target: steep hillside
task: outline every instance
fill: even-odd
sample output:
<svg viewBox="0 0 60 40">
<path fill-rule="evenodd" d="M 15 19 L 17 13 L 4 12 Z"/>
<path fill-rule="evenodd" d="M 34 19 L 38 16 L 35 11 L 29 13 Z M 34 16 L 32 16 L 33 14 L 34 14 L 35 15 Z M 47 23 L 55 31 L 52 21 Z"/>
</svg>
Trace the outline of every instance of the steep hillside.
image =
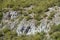
<svg viewBox="0 0 60 40">
<path fill-rule="evenodd" d="M 60 40 L 60 6 L 59 8 L 60 4 L 59 6 L 60 2 L 59 0 L 0 0 L 0 39 L 3 40 Z"/>
</svg>

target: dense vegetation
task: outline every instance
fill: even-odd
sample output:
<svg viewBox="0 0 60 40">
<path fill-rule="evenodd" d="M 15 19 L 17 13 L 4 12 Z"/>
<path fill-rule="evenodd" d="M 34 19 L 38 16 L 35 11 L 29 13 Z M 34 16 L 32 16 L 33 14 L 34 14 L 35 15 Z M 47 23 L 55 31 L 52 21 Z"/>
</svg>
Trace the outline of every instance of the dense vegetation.
<svg viewBox="0 0 60 40">
<path fill-rule="evenodd" d="M 44 32 L 40 33 L 36 33 L 35 35 L 30 35 L 28 36 L 24 34 L 25 35 L 20 35 L 19 37 L 15 31 L 8 30 L 10 29 L 8 28 L 6 28 L 0 31 L 0 40 L 40 40 L 44 39 L 45 35 L 45 33 Z"/>
<path fill-rule="evenodd" d="M 48 33 L 52 36 L 50 37 L 54 39 L 52 40 L 60 40 L 60 23 L 59 25 L 55 25 L 55 23 L 51 28 L 50 32 Z"/>
<path fill-rule="evenodd" d="M 40 20 L 41 18 L 36 18 L 39 15 L 39 17 L 41 17 L 41 15 L 45 12 L 48 11 L 48 9 L 50 7 L 58 5 L 57 6 L 60 6 L 59 4 L 60 4 L 60 1 L 59 0 L 19 0 L 17 1 L 17 0 L 0 0 L 0 12 L 4 11 L 4 12 L 8 10 L 5 10 L 6 8 L 12 8 L 12 9 L 17 11 L 18 10 L 22 11 L 23 15 L 24 13 L 23 13 L 23 9 L 22 8 L 30 7 L 30 6 L 34 6 L 32 9 L 27 11 L 28 13 L 31 13 L 34 12 L 36 15 L 35 19 Z M 40 15 L 39 14 L 40 14 Z M 27 16 L 28 17 L 28 16 Z M 51 18 L 51 17 L 50 18 Z"/>
<path fill-rule="evenodd" d="M 27 15 L 33 12 L 35 13 L 35 15 L 34 19 L 38 20 L 39 21 L 43 18 L 41 16 L 42 14 L 44 18 L 46 15 L 44 14 L 43 13 L 49 10 L 47 9 L 50 7 L 57 6 L 55 5 L 60 6 L 60 0 L 0 0 L 0 20 L 1 20 L 3 15 L 2 12 L 4 12 L 9 11 L 5 9 L 8 8 L 12 8 L 12 9 L 17 11 L 17 10 L 21 11 L 21 14 L 25 15 L 23 16 L 27 18 L 27 20 L 32 19 Z M 32 35 L 28 36 L 24 35 L 18 36 L 17 35 L 15 31 L 12 31 L 7 28 L 6 28 L 0 31 L 0 40 L 44 40 L 45 39 L 46 40 L 45 35 L 45 33 L 43 32 L 35 34 L 37 35 L 30 36 Z M 52 40 L 60 40 L 60 25 L 56 26 L 57 25 L 53 25 L 53 27 L 51 27 L 51 31 L 48 33 L 52 36 L 50 37 L 54 39 Z M 31 10 L 28 11 L 28 14 L 26 14 L 22 11 L 24 11 L 23 8 L 30 7 L 31 5 L 34 6 Z M 49 19 L 53 19 L 52 18 L 54 14 L 55 13 L 51 12 L 52 13 L 49 17 Z"/>
</svg>

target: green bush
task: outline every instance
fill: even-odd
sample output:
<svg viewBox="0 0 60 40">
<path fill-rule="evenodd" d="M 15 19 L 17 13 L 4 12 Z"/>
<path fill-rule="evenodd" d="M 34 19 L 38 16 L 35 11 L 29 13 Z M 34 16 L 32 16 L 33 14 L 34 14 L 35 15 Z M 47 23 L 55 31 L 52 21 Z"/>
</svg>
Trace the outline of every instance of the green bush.
<svg viewBox="0 0 60 40">
<path fill-rule="evenodd" d="M 34 19 L 38 20 L 39 22 L 42 18 L 43 19 L 40 15 L 41 14 L 35 14 Z"/>
<path fill-rule="evenodd" d="M 3 29 L 3 32 L 6 33 L 10 31 L 10 29 L 6 27 L 6 28 Z"/>
<path fill-rule="evenodd" d="M 4 35 L 1 29 L 0 31 L 0 37 L 2 37 Z"/>
<path fill-rule="evenodd" d="M 5 5 L 1 7 L 4 8 L 8 7 L 7 6 L 11 8 L 15 8 L 13 7 L 16 6 L 17 8 L 17 6 L 21 7 L 25 8 L 23 7 L 28 7 L 32 5 L 36 6 L 33 8 L 34 12 L 39 12 L 39 13 L 47 10 L 49 6 L 50 7 L 51 7 L 55 5 L 59 5 L 60 3 L 60 1 L 58 0 L 37 0 L 39 1 L 35 0 L 27 0 L 29 1 L 25 0 L 20 0 L 18 1 L 14 0 L 16 1 L 12 0 L 2 0 L 4 1 L 0 1 L 2 5 Z M 13 5 L 14 5 L 14 6 L 13 6 Z"/>
<path fill-rule="evenodd" d="M 29 16 L 25 16 L 25 17 L 27 21 L 31 19 L 33 19 Z"/>
<path fill-rule="evenodd" d="M 52 39 L 55 40 L 60 40 L 60 32 L 54 32 L 51 36 Z"/>
<path fill-rule="evenodd" d="M 54 33 L 55 32 L 60 31 L 60 24 L 58 25 L 54 25 L 51 27 L 50 34 Z"/>
<path fill-rule="evenodd" d="M 0 12 L 0 22 L 2 20 L 3 14 L 4 13 Z"/>
<path fill-rule="evenodd" d="M 56 12 L 52 11 L 49 16 L 48 19 L 51 20 L 52 20 L 53 16 L 54 18 L 55 13 Z"/>
</svg>

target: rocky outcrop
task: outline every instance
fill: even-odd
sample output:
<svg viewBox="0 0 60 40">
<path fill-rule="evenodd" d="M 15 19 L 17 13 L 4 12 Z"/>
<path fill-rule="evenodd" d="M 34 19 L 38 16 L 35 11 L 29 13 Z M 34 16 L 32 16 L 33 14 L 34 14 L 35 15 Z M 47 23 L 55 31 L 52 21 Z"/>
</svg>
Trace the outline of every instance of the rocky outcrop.
<svg viewBox="0 0 60 40">
<path fill-rule="evenodd" d="M 37 33 L 37 32 L 41 32 L 43 31 L 48 34 L 49 31 L 50 30 L 50 27 L 51 25 L 56 24 L 57 25 L 60 24 L 60 7 L 58 7 L 56 6 L 56 7 L 49 8 L 49 11 L 47 12 L 43 13 L 46 14 L 47 16 L 40 20 L 39 22 L 40 22 L 40 24 L 36 26 L 36 22 L 38 20 L 34 19 L 34 16 L 35 14 L 33 12 L 30 14 L 27 15 L 30 16 L 33 19 L 27 20 L 25 17 L 24 18 L 22 18 L 22 20 L 20 20 L 20 17 L 22 17 L 23 14 L 21 16 L 20 13 L 18 13 L 18 11 L 12 11 L 12 10 L 5 13 L 3 12 L 3 19 L 2 19 L 2 23 L 3 25 L 0 25 L 2 29 L 2 27 L 5 27 L 6 26 L 9 27 L 11 30 L 16 30 L 17 33 L 19 37 L 19 35 L 26 34 L 26 35 L 31 35 Z M 48 19 L 52 11 L 55 14 L 52 17 L 51 21 L 50 19 Z M 26 8 L 23 9 L 27 12 L 26 10 L 29 9 L 30 10 L 30 7 Z M 31 6 L 31 9 L 32 9 L 32 6 Z M 26 9 L 26 10 L 25 10 Z M 42 16 L 43 16 L 43 15 Z"/>
<path fill-rule="evenodd" d="M 56 7 L 49 8 L 49 11 L 44 14 L 46 14 L 49 15 L 45 18 L 44 18 L 41 20 L 39 21 L 41 22 L 39 26 L 37 28 L 36 26 L 35 22 L 36 23 L 35 19 L 33 20 L 27 21 L 24 19 L 22 20 L 17 28 L 17 30 L 16 30 L 18 35 L 23 34 L 27 33 L 25 34 L 27 35 L 34 34 L 38 32 L 42 32 L 43 31 L 48 34 L 49 30 L 50 30 L 50 26 L 54 24 L 58 25 L 59 23 L 60 25 L 60 18 L 59 14 L 60 16 L 59 12 L 60 12 L 59 10 L 60 8 L 56 6 Z M 48 18 L 52 11 L 56 13 L 52 16 L 55 16 L 50 20 L 48 20 Z M 58 9 L 55 9 L 56 8 Z M 49 14 L 47 14 L 47 13 L 48 13 Z"/>
</svg>

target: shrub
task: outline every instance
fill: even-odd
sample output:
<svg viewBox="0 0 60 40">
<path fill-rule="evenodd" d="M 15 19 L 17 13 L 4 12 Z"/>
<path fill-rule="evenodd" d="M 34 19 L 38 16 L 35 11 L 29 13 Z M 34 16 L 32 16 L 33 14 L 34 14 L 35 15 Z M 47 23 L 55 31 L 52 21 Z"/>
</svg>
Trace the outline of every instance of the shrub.
<svg viewBox="0 0 60 40">
<path fill-rule="evenodd" d="M 56 12 L 52 11 L 49 16 L 48 19 L 51 20 L 52 20 L 53 16 L 54 18 L 55 13 Z"/>
<path fill-rule="evenodd" d="M 54 33 L 55 32 L 60 31 L 60 24 L 58 25 L 54 25 L 51 27 L 50 34 Z"/>
<path fill-rule="evenodd" d="M 34 19 L 38 20 L 39 22 L 42 18 L 39 14 L 35 14 Z"/>
<path fill-rule="evenodd" d="M 3 14 L 4 13 L 0 12 L 0 22 L 2 20 Z"/>
<path fill-rule="evenodd" d="M 2 37 L 4 35 L 1 29 L 0 31 L 0 37 Z"/>
<path fill-rule="evenodd" d="M 33 19 L 29 16 L 25 16 L 25 17 L 27 21 L 31 19 Z"/>
<path fill-rule="evenodd" d="M 52 39 L 56 40 L 60 40 L 60 32 L 54 32 L 51 36 Z"/>
<path fill-rule="evenodd" d="M 10 29 L 6 27 L 3 29 L 4 34 L 5 33 L 6 33 L 10 31 Z"/>
</svg>

